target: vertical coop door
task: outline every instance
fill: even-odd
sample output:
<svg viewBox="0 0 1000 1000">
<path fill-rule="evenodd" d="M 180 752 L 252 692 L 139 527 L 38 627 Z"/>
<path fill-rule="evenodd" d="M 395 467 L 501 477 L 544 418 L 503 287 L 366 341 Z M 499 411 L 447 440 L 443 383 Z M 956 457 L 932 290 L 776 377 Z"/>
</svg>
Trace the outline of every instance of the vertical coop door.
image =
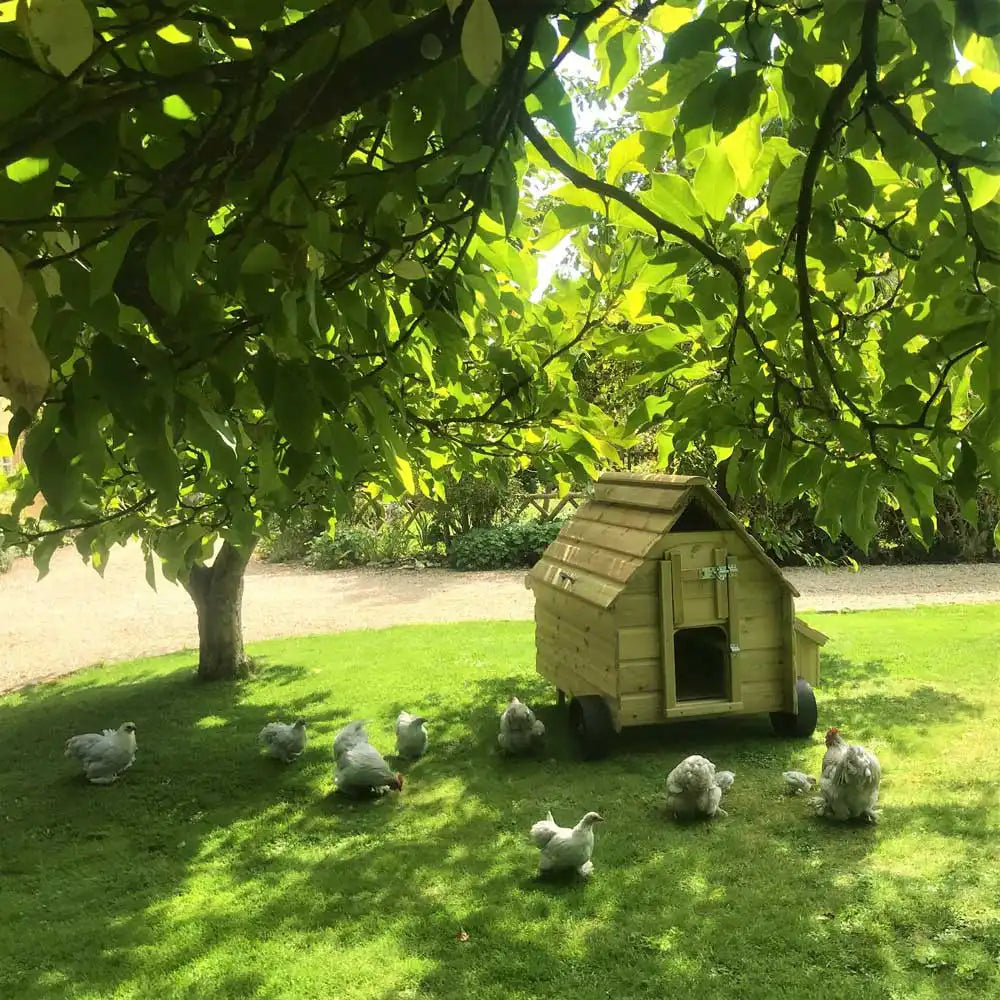
<svg viewBox="0 0 1000 1000">
<path fill-rule="evenodd" d="M 719 542 L 724 540 L 722 532 L 706 532 L 704 537 L 685 536 L 685 544 L 670 549 L 662 559 L 660 589 L 662 652 L 666 717 L 722 714 L 741 710 L 742 704 L 733 697 L 739 690 L 739 666 L 738 563 Z"/>
</svg>

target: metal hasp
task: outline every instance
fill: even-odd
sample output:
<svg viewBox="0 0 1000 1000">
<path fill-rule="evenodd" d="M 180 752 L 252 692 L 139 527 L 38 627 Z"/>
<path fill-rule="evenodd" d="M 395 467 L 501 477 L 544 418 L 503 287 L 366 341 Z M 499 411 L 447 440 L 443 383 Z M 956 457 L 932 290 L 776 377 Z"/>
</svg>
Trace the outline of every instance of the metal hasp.
<svg viewBox="0 0 1000 1000">
<path fill-rule="evenodd" d="M 707 579 L 725 580 L 730 576 L 738 574 L 738 566 L 735 564 L 718 565 L 699 568 L 699 579 Z"/>
</svg>

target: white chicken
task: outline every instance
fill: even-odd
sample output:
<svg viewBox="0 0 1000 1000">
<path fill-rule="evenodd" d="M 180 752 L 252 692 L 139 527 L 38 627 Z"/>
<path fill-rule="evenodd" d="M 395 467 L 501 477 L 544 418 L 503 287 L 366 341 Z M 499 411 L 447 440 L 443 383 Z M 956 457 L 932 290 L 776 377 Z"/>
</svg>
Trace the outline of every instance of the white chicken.
<svg viewBox="0 0 1000 1000">
<path fill-rule="evenodd" d="M 826 735 L 827 750 L 824 756 L 819 786 L 820 794 L 814 801 L 819 814 L 840 821 L 862 818 L 873 824 L 877 822 L 879 812 L 877 807 L 881 777 L 881 767 L 876 755 L 864 747 L 847 743 L 836 728 L 830 728 Z"/>
<path fill-rule="evenodd" d="M 266 749 L 267 755 L 289 763 L 303 752 L 307 742 L 306 723 L 304 718 L 300 717 L 291 724 L 276 722 L 269 723 L 262 728 L 258 736 L 259 741 Z"/>
<path fill-rule="evenodd" d="M 788 794 L 795 795 L 809 791 L 817 785 L 817 780 L 801 771 L 791 770 L 782 772 Z"/>
<path fill-rule="evenodd" d="M 678 818 L 685 818 L 726 816 L 727 814 L 720 806 L 723 791 L 732 785 L 734 778 L 733 772 L 721 772 L 717 775 L 715 765 L 704 756 L 693 755 L 688 757 L 670 772 L 667 779 L 666 794 L 667 808 Z"/>
<path fill-rule="evenodd" d="M 345 794 L 355 796 L 367 794 L 381 795 L 390 789 L 401 791 L 403 786 L 403 776 L 393 771 L 374 747 L 367 742 L 358 741 L 345 749 L 337 756 L 335 770 L 335 779 L 338 790 Z"/>
<path fill-rule="evenodd" d="M 368 743 L 368 737 L 363 720 L 355 720 L 344 726 L 337 734 L 334 740 L 333 752 L 335 760 L 339 760 L 340 756 L 347 750 L 356 745 Z"/>
<path fill-rule="evenodd" d="M 531 827 L 530 836 L 541 852 L 539 862 L 539 875 L 561 871 L 576 870 L 584 879 L 593 872 L 592 856 L 595 840 L 593 827 L 596 822 L 603 822 L 603 818 L 597 812 L 587 812 L 573 828 L 558 827 L 549 810 L 545 819 L 537 822 Z"/>
<path fill-rule="evenodd" d="M 526 753 L 538 747 L 544 737 L 545 725 L 536 718 L 532 710 L 513 695 L 500 719 L 500 730 L 498 736 L 498 743 L 502 751 L 508 754 Z"/>
<path fill-rule="evenodd" d="M 426 750 L 428 743 L 428 737 L 425 727 L 426 718 L 419 716 L 414 716 L 402 710 L 397 717 L 395 729 L 397 754 L 402 757 L 414 759 L 419 758 Z"/>
<path fill-rule="evenodd" d="M 134 761 L 137 747 L 134 722 L 125 722 L 117 730 L 105 729 L 102 734 L 92 733 L 73 736 L 66 741 L 64 756 L 77 758 L 82 764 L 84 773 L 91 783 L 106 785 L 113 783 L 124 770 L 131 766 Z"/>
</svg>

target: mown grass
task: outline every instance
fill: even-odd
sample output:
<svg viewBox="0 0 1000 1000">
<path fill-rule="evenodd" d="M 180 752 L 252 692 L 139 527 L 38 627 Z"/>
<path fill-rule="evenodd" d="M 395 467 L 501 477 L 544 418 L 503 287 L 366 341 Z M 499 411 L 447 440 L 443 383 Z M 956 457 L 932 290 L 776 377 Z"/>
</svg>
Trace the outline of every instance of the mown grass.
<svg viewBox="0 0 1000 1000">
<path fill-rule="evenodd" d="M 574 761 L 550 692 L 534 675 L 530 623 L 488 623 L 408 628 L 259 644 L 260 674 L 241 687 L 198 686 L 187 654 L 106 667 L 0 699 L 0 996 L 42 1000 L 81 998 L 515 998 L 810 998 L 832 994 L 862 1000 L 998 995 L 1000 944 L 998 840 L 998 606 L 808 617 L 828 634 L 820 720 L 877 749 L 884 764 L 884 817 L 877 829 L 831 827 L 812 817 L 805 802 L 782 796 L 780 770 L 794 766 L 817 772 L 822 739 L 788 743 L 774 738 L 764 717 L 623 734 L 613 758 L 593 765 Z M 332 797 L 331 736 L 348 717 L 366 717 L 374 743 L 391 752 L 392 720 L 401 706 L 430 716 L 431 754 L 409 767 L 405 792 L 374 804 L 346 805 Z M 548 808 L 568 824 L 590 808 L 603 812 L 590 884 L 538 885 L 527 829 Z M 681 828 L 665 820 L 659 800 L 667 771 L 694 750 L 737 772 L 725 821 Z M 116 787 L 89 787 L 60 753 L 66 735 L 135 720 L 140 755 Z M 498 712 L 513 689 L 539 707 L 553 737 L 542 761 L 502 761 L 493 752 Z M 285 767 L 257 755 L 255 734 L 266 721 L 299 713 L 310 719 L 311 746 L 295 765 Z"/>
</svg>

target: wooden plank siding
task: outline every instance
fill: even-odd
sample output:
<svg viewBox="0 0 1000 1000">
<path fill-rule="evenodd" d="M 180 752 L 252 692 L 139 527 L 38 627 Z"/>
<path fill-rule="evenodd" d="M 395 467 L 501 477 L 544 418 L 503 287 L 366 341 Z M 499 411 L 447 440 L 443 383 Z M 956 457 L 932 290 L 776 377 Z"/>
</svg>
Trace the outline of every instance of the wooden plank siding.
<svg viewBox="0 0 1000 1000">
<path fill-rule="evenodd" d="M 655 533 L 662 538 L 669 530 L 676 519 L 675 513 L 624 507 L 596 501 L 590 501 L 577 511 L 573 519 L 594 523 L 607 524 L 627 528 L 632 528 Z"/>
<path fill-rule="evenodd" d="M 618 699 L 618 675 L 613 663 L 591 654 L 582 655 L 573 643 L 555 639 L 548 633 L 536 632 L 536 667 L 544 674 L 548 668 L 562 671 L 566 678 L 566 683 L 560 685 L 561 689 L 572 695 L 598 692 Z"/>
<path fill-rule="evenodd" d="M 594 487 L 594 496 L 596 500 L 628 507 L 645 508 L 663 512 L 678 509 L 690 494 L 690 487 L 682 486 L 666 487 L 599 482 Z"/>
<path fill-rule="evenodd" d="M 662 537 L 659 533 L 633 527 L 628 527 L 591 521 L 574 519 L 566 524 L 560 532 L 556 540 L 571 541 L 641 559 L 647 558 L 648 554 L 657 547 L 663 548 Z"/>
</svg>

